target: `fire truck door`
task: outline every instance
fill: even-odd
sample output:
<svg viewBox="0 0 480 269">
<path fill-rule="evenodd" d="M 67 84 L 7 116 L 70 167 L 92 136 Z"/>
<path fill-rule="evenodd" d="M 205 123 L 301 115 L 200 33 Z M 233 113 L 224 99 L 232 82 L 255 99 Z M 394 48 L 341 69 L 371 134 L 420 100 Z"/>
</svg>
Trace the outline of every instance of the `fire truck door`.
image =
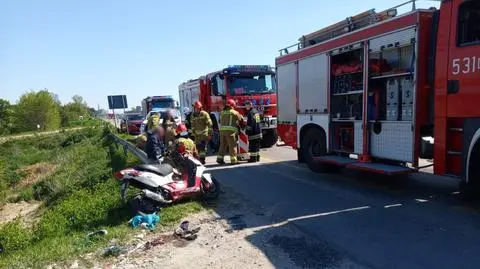
<svg viewBox="0 0 480 269">
<path fill-rule="evenodd" d="M 480 1 L 452 1 L 452 10 L 449 49 L 449 64 L 447 88 L 447 117 L 476 117 L 480 116 L 480 111 L 478 107 L 480 100 Z"/>
</svg>

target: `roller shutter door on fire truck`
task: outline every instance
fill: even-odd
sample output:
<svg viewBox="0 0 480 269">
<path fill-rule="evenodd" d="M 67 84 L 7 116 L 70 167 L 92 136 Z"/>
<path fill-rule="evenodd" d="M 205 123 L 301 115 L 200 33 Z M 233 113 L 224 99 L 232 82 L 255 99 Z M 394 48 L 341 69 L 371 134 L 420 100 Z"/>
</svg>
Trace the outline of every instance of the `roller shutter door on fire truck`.
<svg viewBox="0 0 480 269">
<path fill-rule="evenodd" d="M 327 109 L 327 100 L 328 78 L 328 56 L 324 54 L 321 54 L 300 60 L 298 68 L 299 80 L 299 109 L 300 114 L 305 113 L 324 113 Z"/>
<path fill-rule="evenodd" d="M 292 123 L 296 122 L 297 113 L 296 108 L 296 67 L 295 63 L 291 63 L 283 65 L 277 67 L 278 94 L 278 117 L 279 123 Z"/>
<path fill-rule="evenodd" d="M 377 38 L 371 39 L 369 43 L 369 47 L 370 51 L 379 51 L 383 49 L 383 48 L 387 48 L 393 46 L 404 46 L 412 43 L 412 40 L 415 40 L 416 36 L 416 27 L 412 27 L 407 29 L 388 34 Z"/>
</svg>

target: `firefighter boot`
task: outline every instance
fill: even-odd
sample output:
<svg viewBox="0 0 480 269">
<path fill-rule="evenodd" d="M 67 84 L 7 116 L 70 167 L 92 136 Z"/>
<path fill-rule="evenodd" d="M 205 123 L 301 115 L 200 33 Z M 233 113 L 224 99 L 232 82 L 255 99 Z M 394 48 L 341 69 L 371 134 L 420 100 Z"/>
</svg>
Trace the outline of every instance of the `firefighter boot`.
<svg viewBox="0 0 480 269">
<path fill-rule="evenodd" d="M 231 165 L 235 165 L 239 164 L 239 162 L 236 156 L 231 156 L 230 159 L 230 163 Z"/>
<path fill-rule="evenodd" d="M 217 158 L 216 162 L 219 164 L 225 164 L 224 157 L 222 156 L 217 156 Z"/>
</svg>

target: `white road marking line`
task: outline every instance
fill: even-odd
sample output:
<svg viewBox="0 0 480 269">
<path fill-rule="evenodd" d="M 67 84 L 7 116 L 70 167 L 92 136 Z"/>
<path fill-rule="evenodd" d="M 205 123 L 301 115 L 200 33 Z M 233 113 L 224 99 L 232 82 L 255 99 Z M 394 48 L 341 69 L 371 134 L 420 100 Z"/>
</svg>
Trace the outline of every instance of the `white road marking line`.
<svg viewBox="0 0 480 269">
<path fill-rule="evenodd" d="M 402 206 L 402 204 L 393 204 L 389 205 L 385 205 L 384 208 L 389 208 Z"/>
<path fill-rule="evenodd" d="M 309 215 L 292 218 L 289 218 L 286 220 L 278 223 L 256 227 L 256 231 L 261 230 L 266 228 L 277 227 L 282 226 L 295 221 L 314 218 L 319 217 L 325 216 L 342 213 L 356 211 L 362 210 L 371 208 L 369 207 L 371 206 L 363 206 L 359 207 L 351 208 L 340 210 L 327 212 Z"/>
</svg>

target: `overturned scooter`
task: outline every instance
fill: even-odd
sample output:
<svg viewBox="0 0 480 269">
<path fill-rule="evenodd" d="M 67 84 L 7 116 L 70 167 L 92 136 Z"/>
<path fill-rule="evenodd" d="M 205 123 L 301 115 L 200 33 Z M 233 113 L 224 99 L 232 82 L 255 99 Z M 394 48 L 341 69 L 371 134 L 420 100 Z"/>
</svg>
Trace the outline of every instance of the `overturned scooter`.
<svg viewBox="0 0 480 269">
<path fill-rule="evenodd" d="M 132 200 L 133 206 L 138 208 L 137 210 L 144 213 L 150 213 L 159 211 L 161 207 L 179 200 L 190 197 L 202 197 L 208 200 L 217 198 L 219 194 L 219 184 L 215 178 L 208 173 L 204 173 L 206 169 L 198 160 L 187 154 L 174 151 L 168 151 L 165 157 L 161 158 L 161 164 L 156 165 L 146 164 L 138 165 L 132 168 L 125 169 L 116 173 L 115 177 L 122 182 L 121 189 L 121 196 L 123 201 L 126 201 L 126 194 L 127 190 L 130 185 L 142 191 Z M 195 183 L 194 187 L 188 187 L 189 171 L 181 168 L 182 172 L 178 172 L 172 165 L 164 162 L 166 156 L 175 163 L 179 163 L 179 158 L 182 161 L 192 162 L 196 166 Z"/>
</svg>

